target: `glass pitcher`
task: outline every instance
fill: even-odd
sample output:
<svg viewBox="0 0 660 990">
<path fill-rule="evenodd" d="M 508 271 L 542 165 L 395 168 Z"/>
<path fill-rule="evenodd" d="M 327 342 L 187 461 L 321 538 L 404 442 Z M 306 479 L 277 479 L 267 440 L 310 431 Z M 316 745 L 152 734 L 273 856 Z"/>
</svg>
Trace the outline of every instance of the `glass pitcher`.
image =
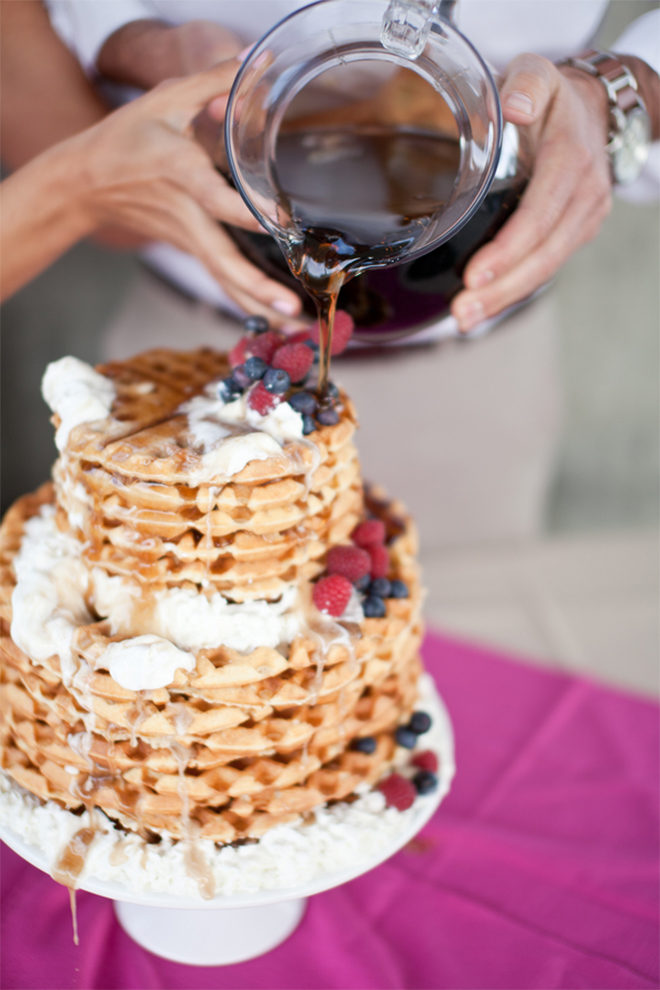
<svg viewBox="0 0 660 990">
<path fill-rule="evenodd" d="M 230 230 L 240 247 L 263 269 L 301 291 L 286 262 L 294 269 L 311 243 L 329 243 L 342 264 L 345 281 L 338 305 L 352 314 L 358 338 L 373 343 L 414 333 L 446 314 L 469 257 L 497 231 L 519 200 L 528 174 L 516 128 L 503 122 L 496 84 L 491 71 L 467 39 L 447 19 L 454 3 L 425 0 L 320 0 L 283 19 L 254 47 L 238 73 L 231 92 L 225 122 L 225 146 L 231 179 L 270 236 Z"/>
</svg>

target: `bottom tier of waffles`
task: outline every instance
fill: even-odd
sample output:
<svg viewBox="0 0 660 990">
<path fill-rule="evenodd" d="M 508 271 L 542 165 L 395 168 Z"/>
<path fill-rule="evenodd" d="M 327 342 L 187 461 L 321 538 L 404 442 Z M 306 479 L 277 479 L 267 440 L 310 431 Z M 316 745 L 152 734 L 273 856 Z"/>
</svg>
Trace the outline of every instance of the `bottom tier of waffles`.
<svg viewBox="0 0 660 990">
<path fill-rule="evenodd" d="M 56 655 L 36 664 L 11 639 L 11 595 L 15 580 L 11 562 L 19 549 L 25 522 L 53 497 L 47 486 L 36 495 L 22 498 L 8 514 L 2 528 L 0 594 L 3 725 L 3 766 L 16 782 L 43 800 L 52 799 L 70 809 L 98 807 L 125 829 L 181 836 L 192 832 L 220 843 L 258 837 L 276 824 L 291 821 L 323 803 L 349 797 L 360 784 L 377 782 L 395 757 L 394 729 L 406 721 L 415 705 L 419 672 L 420 592 L 416 566 L 414 533 L 400 506 L 371 498 L 370 509 L 388 524 L 393 576 L 407 582 L 409 598 L 388 600 L 386 617 L 344 624 L 342 637 L 323 650 L 313 629 L 302 632 L 285 648 L 260 648 L 245 656 L 225 647 L 196 651 L 194 671 L 179 671 L 169 687 L 133 693 L 117 684 L 103 665 L 104 652 L 116 640 L 104 619 L 78 626 L 72 641 L 75 674 L 67 673 Z M 374 736 L 377 746 L 370 755 L 350 748 L 354 738 Z"/>
</svg>

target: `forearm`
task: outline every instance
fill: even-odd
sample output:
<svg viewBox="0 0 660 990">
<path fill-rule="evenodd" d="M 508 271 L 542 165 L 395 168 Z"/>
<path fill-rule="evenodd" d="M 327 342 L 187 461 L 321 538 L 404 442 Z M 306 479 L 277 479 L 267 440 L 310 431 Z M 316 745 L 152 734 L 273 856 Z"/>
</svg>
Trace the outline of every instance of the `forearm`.
<svg viewBox="0 0 660 990">
<path fill-rule="evenodd" d="M 0 207 L 2 222 L 0 230 L 0 255 L 2 259 L 0 274 L 0 300 L 4 300 L 50 264 L 60 255 L 94 228 L 94 218 L 85 200 L 86 178 L 80 166 L 81 159 L 77 149 L 78 140 L 74 138 L 42 154 L 0 184 Z"/>
</svg>

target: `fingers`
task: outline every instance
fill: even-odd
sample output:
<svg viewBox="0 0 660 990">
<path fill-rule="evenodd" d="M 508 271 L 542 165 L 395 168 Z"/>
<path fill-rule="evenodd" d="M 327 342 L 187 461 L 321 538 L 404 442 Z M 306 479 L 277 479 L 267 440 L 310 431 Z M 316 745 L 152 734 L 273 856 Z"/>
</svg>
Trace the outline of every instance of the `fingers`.
<svg viewBox="0 0 660 990">
<path fill-rule="evenodd" d="M 183 79 L 169 80 L 160 84 L 142 98 L 144 110 L 151 114 L 162 112 L 171 125 L 182 131 L 212 99 L 228 94 L 241 63 L 233 58 L 219 64 L 208 70 Z"/>
<path fill-rule="evenodd" d="M 528 125 L 542 118 L 554 96 L 560 79 L 557 69 L 551 62 L 541 56 L 530 54 L 522 54 L 514 59 L 506 69 L 504 81 L 500 89 L 500 99 L 505 120 L 520 125 Z"/>
<path fill-rule="evenodd" d="M 205 153 L 194 144 L 188 142 L 182 150 L 176 165 L 175 176 L 180 186 L 194 198 L 210 216 L 222 222 L 257 232 L 263 232 L 261 225 L 249 209 L 238 192 L 230 187 L 226 181 L 211 165 Z"/>
<path fill-rule="evenodd" d="M 213 256 L 206 259 L 205 264 L 234 299 L 240 303 L 248 312 L 266 316 L 274 326 L 286 326 L 290 328 L 302 328 L 307 321 L 295 319 L 301 314 L 302 305 L 298 296 L 281 284 L 270 279 L 262 272 L 248 261 L 225 232 L 218 228 L 216 242 L 218 249 L 214 251 Z"/>
<path fill-rule="evenodd" d="M 458 320 L 461 331 L 466 332 L 483 320 L 496 315 L 505 309 L 526 298 L 552 278 L 575 250 L 595 237 L 603 220 L 609 212 L 612 197 L 608 193 L 595 203 L 577 195 L 566 210 L 563 220 L 552 232 L 545 242 L 532 252 L 502 278 L 492 282 L 478 292 L 467 290 L 459 294 L 453 301 L 452 312 Z"/>
</svg>

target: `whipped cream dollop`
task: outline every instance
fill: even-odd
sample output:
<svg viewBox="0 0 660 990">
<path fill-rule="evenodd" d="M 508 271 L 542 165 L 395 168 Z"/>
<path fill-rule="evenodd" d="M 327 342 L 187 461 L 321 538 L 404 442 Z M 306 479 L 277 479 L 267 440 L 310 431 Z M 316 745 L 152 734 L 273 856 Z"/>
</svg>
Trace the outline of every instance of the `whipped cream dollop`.
<svg viewBox="0 0 660 990">
<path fill-rule="evenodd" d="M 81 558 L 81 546 L 78 540 L 56 528 L 54 506 L 44 505 L 39 514 L 27 521 L 20 550 L 13 562 L 17 583 L 12 594 L 12 613 L 11 635 L 14 641 L 32 660 L 43 662 L 56 653 L 60 658 L 64 683 L 70 683 L 75 671 L 71 648 L 73 634 L 78 626 L 92 622 L 84 597 L 88 582 L 88 573 Z"/>
<path fill-rule="evenodd" d="M 180 668 L 190 672 L 195 669 L 196 661 L 192 654 L 182 651 L 166 640 L 150 633 L 140 636 L 109 644 L 104 654 L 104 662 L 111 676 L 120 686 L 132 691 L 152 690 L 169 685 L 173 681 L 176 670 Z"/>
<path fill-rule="evenodd" d="M 56 432 L 55 441 L 60 452 L 65 448 L 71 431 L 78 425 L 99 421 L 107 418 L 116 395 L 113 383 L 89 365 L 72 356 L 67 356 L 48 365 L 42 380 L 42 395 L 52 411 L 60 417 L 61 422 Z"/>
<path fill-rule="evenodd" d="M 295 609 L 298 591 L 293 585 L 286 589 L 277 602 L 258 600 L 235 604 L 228 602 L 218 591 L 208 596 L 193 588 L 162 589 L 154 594 L 151 602 L 144 601 L 139 584 L 95 568 L 90 579 L 90 597 L 96 611 L 110 620 L 113 635 L 135 628 L 135 613 L 145 616 L 150 630 L 185 651 L 217 647 L 220 643 L 242 653 L 249 653 L 261 646 L 276 648 L 279 644 L 290 644 L 301 629 L 301 617 Z"/>
</svg>

